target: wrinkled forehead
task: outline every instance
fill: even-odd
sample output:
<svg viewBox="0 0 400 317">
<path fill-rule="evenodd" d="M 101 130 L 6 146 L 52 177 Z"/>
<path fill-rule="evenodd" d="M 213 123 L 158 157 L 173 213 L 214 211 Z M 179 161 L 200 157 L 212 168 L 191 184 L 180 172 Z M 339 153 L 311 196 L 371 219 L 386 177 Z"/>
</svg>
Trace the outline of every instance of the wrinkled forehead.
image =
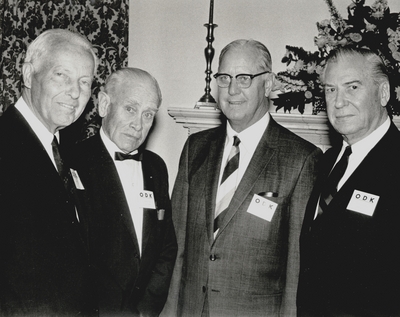
<svg viewBox="0 0 400 317">
<path fill-rule="evenodd" d="M 333 59 L 327 62 L 322 75 L 322 81 L 325 83 L 329 82 L 331 78 L 350 78 L 357 79 L 372 80 L 371 73 L 371 67 L 364 56 L 360 55 L 352 55 L 348 54 L 346 55 L 340 55 Z"/>
<path fill-rule="evenodd" d="M 140 104 L 144 106 L 148 106 L 152 108 L 156 108 L 158 109 L 160 105 L 160 101 L 157 88 L 153 81 L 144 79 L 145 80 L 129 79 L 121 84 L 116 86 L 116 98 L 121 97 L 128 100 L 135 101 Z"/>
<path fill-rule="evenodd" d="M 70 46 L 65 43 L 57 46 L 53 47 L 46 51 L 46 53 L 40 59 L 39 63 L 39 67 L 46 66 L 52 66 L 52 64 L 62 61 L 71 60 L 73 64 L 75 60 L 76 63 L 83 62 L 88 62 L 86 65 L 91 68 L 93 74 L 94 74 L 95 62 L 94 58 L 90 51 L 86 49 L 81 46 Z"/>
</svg>

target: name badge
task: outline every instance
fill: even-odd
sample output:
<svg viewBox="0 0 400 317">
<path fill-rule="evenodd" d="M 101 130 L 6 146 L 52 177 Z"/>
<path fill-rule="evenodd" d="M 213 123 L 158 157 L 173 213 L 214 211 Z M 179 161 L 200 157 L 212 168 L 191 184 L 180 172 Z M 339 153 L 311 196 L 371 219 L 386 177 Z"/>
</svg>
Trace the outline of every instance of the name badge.
<svg viewBox="0 0 400 317">
<path fill-rule="evenodd" d="M 80 190 L 84 190 L 85 189 L 76 170 L 72 169 L 70 169 L 71 175 L 72 177 L 76 188 Z"/>
<path fill-rule="evenodd" d="M 278 204 L 259 195 L 255 194 L 254 195 L 247 211 L 247 212 L 263 219 L 270 222 L 273 216 L 278 205 Z"/>
<path fill-rule="evenodd" d="M 380 197 L 379 196 L 364 192 L 358 190 L 354 190 L 354 192 L 347 207 L 347 209 L 353 211 L 364 214 L 370 216 L 372 216 L 378 203 Z"/>
<path fill-rule="evenodd" d="M 156 208 L 155 203 L 153 191 L 143 190 L 138 192 L 138 198 L 139 206 L 143 208 L 154 209 Z"/>
</svg>

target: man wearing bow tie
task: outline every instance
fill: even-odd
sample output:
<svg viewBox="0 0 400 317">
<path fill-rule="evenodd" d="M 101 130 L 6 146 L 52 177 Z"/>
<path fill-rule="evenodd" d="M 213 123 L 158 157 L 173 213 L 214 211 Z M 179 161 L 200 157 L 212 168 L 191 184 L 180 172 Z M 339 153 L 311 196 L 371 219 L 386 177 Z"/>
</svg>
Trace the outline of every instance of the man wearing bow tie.
<svg viewBox="0 0 400 317">
<path fill-rule="evenodd" d="M 176 240 L 171 218 L 171 208 L 168 187 L 168 175 L 164 161 L 156 154 L 140 148 L 147 136 L 161 102 L 161 94 L 157 81 L 148 73 L 142 70 L 133 68 L 124 68 L 113 73 L 107 80 L 103 91 L 99 93 L 99 113 L 102 118 L 102 126 L 99 133 L 77 145 L 73 160 L 92 207 L 86 219 L 90 258 L 97 284 L 99 309 L 99 316 L 158 316 L 164 305 L 176 256 Z"/>
</svg>

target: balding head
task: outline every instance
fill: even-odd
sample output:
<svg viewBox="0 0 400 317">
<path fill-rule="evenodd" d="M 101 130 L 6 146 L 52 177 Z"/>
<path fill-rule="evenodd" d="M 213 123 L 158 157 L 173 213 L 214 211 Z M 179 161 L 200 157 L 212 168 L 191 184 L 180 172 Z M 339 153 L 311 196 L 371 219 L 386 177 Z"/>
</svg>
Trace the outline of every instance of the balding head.
<svg viewBox="0 0 400 317">
<path fill-rule="evenodd" d="M 154 77 L 147 72 L 137 68 L 124 68 L 112 73 L 107 80 L 103 91 L 99 95 L 99 113 L 102 118 L 102 126 L 103 130 L 110 140 L 114 142 L 121 150 L 127 153 L 131 152 L 139 147 L 144 142 L 153 123 L 154 117 L 160 107 L 162 98 L 160 89 L 158 84 Z"/>
</svg>

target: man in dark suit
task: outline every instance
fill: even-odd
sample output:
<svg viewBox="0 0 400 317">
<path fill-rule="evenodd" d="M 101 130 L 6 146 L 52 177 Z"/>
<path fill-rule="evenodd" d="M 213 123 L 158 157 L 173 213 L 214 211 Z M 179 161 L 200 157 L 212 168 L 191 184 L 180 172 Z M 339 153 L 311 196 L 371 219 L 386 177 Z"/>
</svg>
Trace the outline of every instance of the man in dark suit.
<svg viewBox="0 0 400 317">
<path fill-rule="evenodd" d="M 96 68 L 97 58 L 89 42 L 81 36 L 66 30 L 47 30 L 37 37 L 28 48 L 23 66 L 23 86 L 22 96 L 15 105 L 8 108 L 0 119 L 0 297 L 0 316 L 64 316 L 87 315 L 91 313 L 92 282 L 89 280 L 87 251 L 80 235 L 80 205 L 74 199 L 78 194 L 68 168 L 63 163 L 58 147 L 59 131 L 72 123 L 79 117 L 91 95 L 91 85 Z"/>
<path fill-rule="evenodd" d="M 178 242 L 178 254 L 166 316 L 296 316 L 295 303 L 299 265 L 299 238 L 306 202 L 311 192 L 316 174 L 316 164 L 321 150 L 276 123 L 269 114 L 269 95 L 274 84 L 274 76 L 271 72 L 271 59 L 268 49 L 262 44 L 253 40 L 237 40 L 225 47 L 220 54 L 218 72 L 215 76 L 218 84 L 218 103 L 228 122 L 222 126 L 191 135 L 187 141 L 182 153 L 179 170 L 172 197 L 173 210 Z M 239 161 L 238 167 L 225 180 L 225 165 L 231 155 L 231 148 L 235 154 L 229 162 Z M 233 197 L 225 201 L 233 193 Z"/>
<path fill-rule="evenodd" d="M 158 316 L 164 305 L 167 295 L 177 251 L 176 239 L 172 223 L 171 206 L 169 197 L 167 169 L 163 160 L 154 153 L 140 148 L 147 136 L 161 102 L 161 93 L 156 80 L 147 72 L 134 68 L 123 68 L 113 73 L 106 82 L 104 90 L 99 93 L 99 113 L 102 118 L 102 126 L 98 134 L 78 144 L 73 160 L 92 207 L 87 216 L 90 258 L 95 274 L 100 316 Z"/>
<path fill-rule="evenodd" d="M 398 167 L 400 156 L 400 133 L 389 117 L 386 108 L 390 95 L 390 86 L 384 64 L 378 55 L 367 49 L 357 49 L 341 48 L 331 53 L 324 70 L 323 81 L 325 85 L 328 118 L 332 125 L 343 138 L 343 143 L 328 150 L 323 159 L 322 172 L 308 204 L 301 236 L 301 269 L 297 303 L 300 316 L 400 316 L 400 232 L 399 185 L 400 171 Z"/>
</svg>

